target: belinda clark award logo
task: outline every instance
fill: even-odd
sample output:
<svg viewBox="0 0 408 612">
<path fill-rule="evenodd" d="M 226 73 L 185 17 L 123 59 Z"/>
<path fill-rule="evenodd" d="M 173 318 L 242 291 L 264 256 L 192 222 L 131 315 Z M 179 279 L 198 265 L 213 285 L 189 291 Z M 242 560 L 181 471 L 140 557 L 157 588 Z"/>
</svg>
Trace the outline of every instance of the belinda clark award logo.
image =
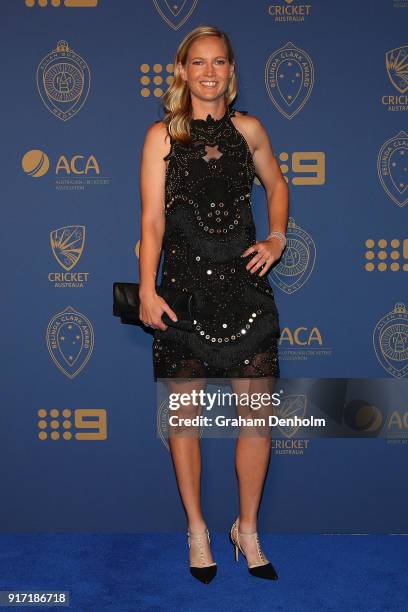
<svg viewBox="0 0 408 612">
<path fill-rule="evenodd" d="M 391 137 L 382 145 L 377 158 L 377 171 L 382 186 L 385 192 L 392 201 L 398 206 L 402 208 L 408 203 L 408 133 L 404 131 L 400 131 L 399 133 Z"/>
<path fill-rule="evenodd" d="M 198 3 L 198 0 L 183 0 L 179 2 L 170 2 L 167 0 L 153 0 L 153 5 L 162 18 L 173 30 L 177 30 L 186 23 L 194 11 Z"/>
<path fill-rule="evenodd" d="M 266 64 L 265 71 L 265 82 L 268 93 L 273 103 L 282 115 L 288 119 L 292 119 L 303 107 L 310 97 L 314 82 L 314 70 L 312 60 L 305 50 L 298 47 L 291 42 L 288 43 L 271 54 Z"/>
<path fill-rule="evenodd" d="M 51 357 L 59 370 L 69 378 L 72 379 L 80 373 L 90 358 L 93 351 L 94 343 L 94 334 L 92 324 L 84 314 L 79 312 L 70 305 L 62 311 L 54 315 L 49 322 L 46 331 L 46 337 L 47 347 Z"/>
<path fill-rule="evenodd" d="M 86 62 L 81 56 L 68 46 L 67 41 L 61 40 L 54 49 L 43 58 L 38 66 L 36 78 L 37 86 L 41 99 L 48 110 L 56 117 L 63 121 L 71 119 L 84 105 L 90 89 L 90 71 Z"/>
</svg>

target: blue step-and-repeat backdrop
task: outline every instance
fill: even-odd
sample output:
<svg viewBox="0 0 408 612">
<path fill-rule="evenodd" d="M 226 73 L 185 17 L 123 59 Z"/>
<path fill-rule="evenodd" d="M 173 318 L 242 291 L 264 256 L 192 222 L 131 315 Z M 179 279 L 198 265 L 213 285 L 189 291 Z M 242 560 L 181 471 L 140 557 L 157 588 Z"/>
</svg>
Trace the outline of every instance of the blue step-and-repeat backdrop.
<svg viewBox="0 0 408 612">
<path fill-rule="evenodd" d="M 2 400 L 0 428 L 1 531 L 185 531 L 185 522 L 167 444 L 156 432 L 156 388 L 153 380 L 151 335 L 134 326 L 122 325 L 112 314 L 112 282 L 137 281 L 140 220 L 139 163 L 146 127 L 162 116 L 160 101 L 172 78 L 175 51 L 182 38 L 198 24 L 216 25 L 229 34 L 236 54 L 239 93 L 234 106 L 258 117 L 266 128 L 290 192 L 290 216 L 286 254 L 269 275 L 280 313 L 282 333 L 279 346 L 282 378 L 364 379 L 367 390 L 387 386 L 390 415 L 378 436 L 308 439 L 291 430 L 275 441 L 260 514 L 262 530 L 279 532 L 407 533 L 408 499 L 406 488 L 408 405 L 400 392 L 408 373 L 408 73 L 408 0 L 233 0 L 2 0 L 0 10 L 2 74 L 1 113 L 2 339 Z M 203 439 L 203 504 L 209 528 L 225 530 L 238 513 L 233 438 Z M 256 179 L 251 196 L 259 239 L 268 232 L 265 190 Z"/>
</svg>

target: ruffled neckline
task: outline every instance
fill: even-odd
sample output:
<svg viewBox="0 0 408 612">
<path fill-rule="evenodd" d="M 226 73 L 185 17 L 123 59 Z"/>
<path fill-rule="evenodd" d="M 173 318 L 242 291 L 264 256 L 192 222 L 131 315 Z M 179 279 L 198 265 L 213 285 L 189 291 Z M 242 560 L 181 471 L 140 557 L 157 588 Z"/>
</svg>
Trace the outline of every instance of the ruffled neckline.
<svg viewBox="0 0 408 612">
<path fill-rule="evenodd" d="M 190 121 L 191 125 L 199 127 L 215 127 L 221 124 L 230 114 L 232 110 L 228 105 L 223 116 L 218 119 L 214 119 L 210 113 L 208 114 L 206 119 L 191 119 Z"/>
</svg>

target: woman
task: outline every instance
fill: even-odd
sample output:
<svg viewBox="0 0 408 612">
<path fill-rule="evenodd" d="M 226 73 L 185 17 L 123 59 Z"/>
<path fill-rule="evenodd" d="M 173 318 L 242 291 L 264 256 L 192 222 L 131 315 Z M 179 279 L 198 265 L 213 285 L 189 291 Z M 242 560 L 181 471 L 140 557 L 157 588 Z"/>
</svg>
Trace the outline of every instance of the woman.
<svg viewBox="0 0 408 612">
<path fill-rule="evenodd" d="M 280 258 L 286 243 L 285 234 L 288 216 L 288 188 L 273 153 L 266 131 L 258 119 L 231 107 L 237 93 L 234 56 L 228 36 L 215 27 L 200 26 L 189 33 L 179 45 L 174 64 L 174 79 L 164 96 L 165 118 L 148 127 L 143 148 L 141 167 L 142 218 L 140 252 L 140 319 L 154 329 L 153 356 L 155 378 L 165 379 L 170 392 L 184 393 L 205 388 L 207 378 L 228 378 L 235 393 L 272 392 L 275 378 L 279 375 L 277 340 L 279 333 L 278 315 L 271 286 L 266 275 L 272 264 Z M 269 435 L 240 435 L 235 449 L 240 501 L 239 516 L 231 527 L 230 535 L 238 561 L 238 549 L 245 556 L 251 575 L 276 580 L 277 573 L 262 551 L 257 533 L 257 515 L 270 454 L 271 439 Z M 186 436 L 183 428 L 174 428 L 169 439 L 179 489 L 187 517 L 190 572 L 205 584 L 215 576 L 217 568 L 211 553 L 209 533 L 201 510 L 200 489 L 201 462 L 199 436 Z M 165 325 L 161 318 L 164 312 L 175 322 L 177 315 L 155 290 L 157 268 L 162 248 L 164 252 L 162 284 L 196 293 L 198 309 L 192 332 Z M 270 234 L 257 242 L 250 201 L 251 189 L 255 174 L 261 179 L 267 194 Z M 194 416 L 201 411 L 192 405 L 183 407 L 180 416 Z M 247 408 L 237 405 L 238 412 L 244 414 Z"/>
</svg>

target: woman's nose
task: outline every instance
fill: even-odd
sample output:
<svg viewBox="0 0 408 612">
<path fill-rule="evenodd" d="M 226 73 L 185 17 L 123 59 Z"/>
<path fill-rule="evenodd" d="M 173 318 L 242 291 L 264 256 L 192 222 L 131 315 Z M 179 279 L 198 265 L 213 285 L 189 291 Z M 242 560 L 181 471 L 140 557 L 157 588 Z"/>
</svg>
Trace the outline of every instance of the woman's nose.
<svg viewBox="0 0 408 612">
<path fill-rule="evenodd" d="M 210 65 L 206 67 L 205 72 L 205 76 L 213 76 L 215 72 L 214 69 L 215 68 L 211 65 Z"/>
</svg>

